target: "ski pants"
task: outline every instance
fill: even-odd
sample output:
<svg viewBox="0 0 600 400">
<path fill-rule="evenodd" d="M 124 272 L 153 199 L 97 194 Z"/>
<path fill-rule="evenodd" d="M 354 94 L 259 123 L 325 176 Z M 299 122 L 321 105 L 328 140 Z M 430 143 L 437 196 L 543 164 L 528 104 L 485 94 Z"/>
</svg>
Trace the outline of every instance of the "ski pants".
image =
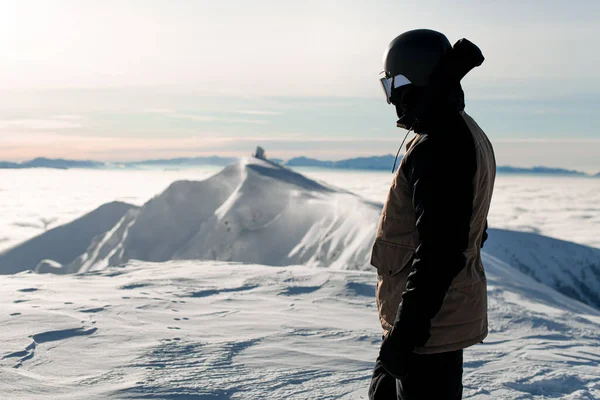
<svg viewBox="0 0 600 400">
<path fill-rule="evenodd" d="M 378 358 L 369 389 L 369 400 L 462 400 L 463 350 L 449 352 L 434 354 L 413 354 L 411 358 L 410 369 L 406 376 L 398 381 L 387 373 Z"/>
</svg>

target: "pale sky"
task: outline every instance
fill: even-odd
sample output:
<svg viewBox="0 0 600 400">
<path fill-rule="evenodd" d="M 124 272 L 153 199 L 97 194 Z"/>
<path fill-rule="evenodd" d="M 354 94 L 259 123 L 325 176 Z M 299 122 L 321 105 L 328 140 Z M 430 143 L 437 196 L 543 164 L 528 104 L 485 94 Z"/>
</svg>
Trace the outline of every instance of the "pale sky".
<svg viewBox="0 0 600 400">
<path fill-rule="evenodd" d="M 263 144 L 271 155 L 284 158 L 313 152 L 317 158 L 336 159 L 361 155 L 394 153 L 404 131 L 396 128 L 394 110 L 385 103 L 377 79 L 382 67 L 382 51 L 395 36 L 409 29 L 428 28 L 444 32 L 453 43 L 463 36 L 478 44 L 487 61 L 464 79 L 468 112 L 479 122 L 495 144 L 499 163 L 526 166 L 537 164 L 600 171 L 600 2 L 594 0 L 561 2 L 534 0 L 524 1 L 321 1 L 232 0 L 226 1 L 140 0 L 68 1 L 0 0 L 0 160 L 21 160 L 38 156 L 112 160 L 215 154 L 248 154 L 256 144 Z"/>
</svg>

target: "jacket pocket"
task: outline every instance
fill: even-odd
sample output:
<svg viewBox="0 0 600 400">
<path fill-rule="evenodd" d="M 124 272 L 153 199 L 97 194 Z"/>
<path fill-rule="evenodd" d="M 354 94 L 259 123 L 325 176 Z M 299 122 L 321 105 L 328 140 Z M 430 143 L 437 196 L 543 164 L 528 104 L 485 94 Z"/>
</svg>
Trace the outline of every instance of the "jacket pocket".
<svg viewBox="0 0 600 400">
<path fill-rule="evenodd" d="M 396 275 L 407 267 L 412 265 L 412 261 L 416 248 L 412 246 L 392 242 L 377 238 L 373 246 L 371 258 L 371 264 L 380 272 L 390 276 Z"/>
<path fill-rule="evenodd" d="M 414 211 L 412 209 L 407 211 L 391 213 L 387 209 L 382 215 L 381 220 L 381 224 L 383 239 L 393 244 L 397 242 L 393 240 L 411 233 L 415 231 L 416 219 Z"/>
</svg>

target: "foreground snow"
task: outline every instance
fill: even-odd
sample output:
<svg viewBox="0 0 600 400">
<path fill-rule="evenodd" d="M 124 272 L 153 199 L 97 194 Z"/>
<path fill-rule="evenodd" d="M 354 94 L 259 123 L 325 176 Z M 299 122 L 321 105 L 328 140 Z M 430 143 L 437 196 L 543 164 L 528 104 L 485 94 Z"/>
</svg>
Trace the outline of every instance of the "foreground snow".
<svg viewBox="0 0 600 400">
<path fill-rule="evenodd" d="M 364 399 L 380 337 L 374 299 L 374 272 L 342 271 L 302 266 L 274 267 L 193 261 L 173 261 L 164 263 L 132 262 L 125 266 L 79 275 L 41 275 L 29 273 L 0 277 L 1 340 L 0 365 L 0 391 L 4 398 L 47 399 L 155 398 L 160 399 Z M 489 276 L 491 333 L 485 343 L 467 350 L 465 366 L 465 399 L 512 399 L 537 398 L 591 399 L 600 398 L 600 313 L 538 283 L 496 259 L 486 256 L 485 261 Z"/>
</svg>

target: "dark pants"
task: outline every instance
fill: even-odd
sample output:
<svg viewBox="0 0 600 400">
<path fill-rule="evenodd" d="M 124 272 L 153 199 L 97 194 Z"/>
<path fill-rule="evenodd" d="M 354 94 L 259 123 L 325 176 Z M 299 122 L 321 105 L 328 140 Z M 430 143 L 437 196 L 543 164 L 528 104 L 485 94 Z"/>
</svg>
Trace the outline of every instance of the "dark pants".
<svg viewBox="0 0 600 400">
<path fill-rule="evenodd" d="M 424 355 L 420 354 L 411 354 L 410 369 L 405 379 L 397 380 L 388 375 L 378 359 L 376 363 L 369 391 L 369 400 L 458 400 L 462 399 L 463 350 L 450 352 Z"/>
</svg>

